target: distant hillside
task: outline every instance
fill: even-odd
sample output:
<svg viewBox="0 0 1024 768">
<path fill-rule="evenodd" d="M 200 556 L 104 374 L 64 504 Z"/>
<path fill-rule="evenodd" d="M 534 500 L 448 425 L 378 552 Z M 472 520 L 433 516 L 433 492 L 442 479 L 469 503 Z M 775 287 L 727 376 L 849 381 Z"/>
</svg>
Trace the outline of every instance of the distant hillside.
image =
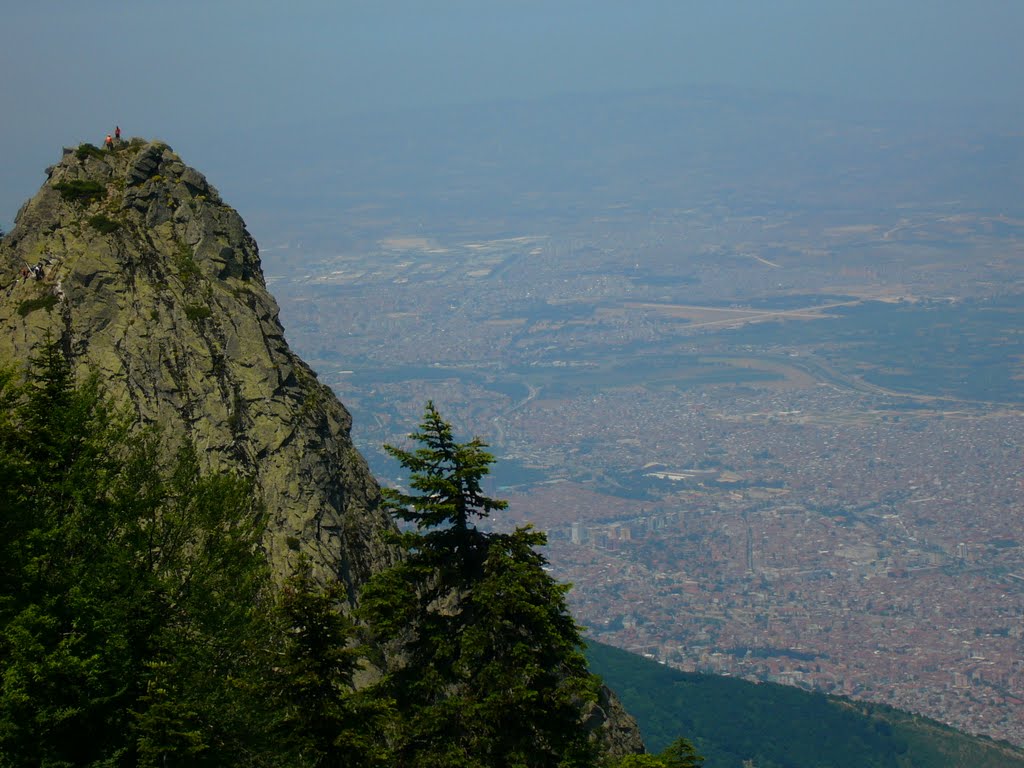
<svg viewBox="0 0 1024 768">
<path fill-rule="evenodd" d="M 774 684 L 757 684 L 733 678 L 682 672 L 606 645 L 590 642 L 588 652 L 592 670 L 617 692 L 627 709 L 636 717 L 649 751 L 658 752 L 677 736 L 687 736 L 707 759 L 705 768 L 743 768 L 750 765 L 762 768 L 1024 768 L 1024 751 L 986 738 L 968 736 L 938 722 L 885 706 L 853 701 Z"/>
</svg>

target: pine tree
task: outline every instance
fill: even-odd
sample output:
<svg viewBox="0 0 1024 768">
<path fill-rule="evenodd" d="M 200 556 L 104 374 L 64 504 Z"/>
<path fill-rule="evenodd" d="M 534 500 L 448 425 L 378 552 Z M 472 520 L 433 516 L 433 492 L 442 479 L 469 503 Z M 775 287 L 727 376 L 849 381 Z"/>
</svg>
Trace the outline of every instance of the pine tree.
<svg viewBox="0 0 1024 768">
<path fill-rule="evenodd" d="M 415 493 L 388 492 L 386 498 L 395 517 L 417 526 L 400 537 L 406 559 L 372 579 L 361 596 L 362 614 L 376 638 L 390 645 L 391 657 L 379 660 L 388 672 L 380 688 L 395 699 L 401 723 L 395 751 L 398 766 L 558 766 L 591 765 L 595 756 L 580 715 L 583 702 L 596 696 L 595 682 L 586 670 L 579 627 L 573 622 L 565 603 L 566 586 L 557 584 L 544 570 L 545 561 L 535 548 L 545 543 L 544 535 L 525 527 L 508 534 L 484 533 L 474 523 L 507 505 L 482 493 L 481 482 L 494 460 L 481 439 L 458 443 L 432 403 L 428 403 L 419 430 L 410 436 L 421 444 L 415 451 L 386 447 L 411 474 L 410 485 Z"/>
<path fill-rule="evenodd" d="M 698 754 L 692 743 L 685 738 L 680 737 L 674 741 L 659 754 L 666 768 L 702 768 L 705 758 Z"/>
<path fill-rule="evenodd" d="M 210 750 L 209 738 L 199 713 L 187 705 L 189 698 L 175 664 L 168 661 L 151 661 L 146 663 L 146 688 L 137 701 L 139 711 L 134 730 L 139 768 L 163 768 L 170 765 L 201 765 L 203 755 Z"/>
<path fill-rule="evenodd" d="M 71 370 L 55 342 L 45 346 L 24 385 L 11 371 L 3 376 L 3 399 L 6 406 L 0 436 L 4 470 L 0 475 L 0 561 L 3 573 L 0 583 L 0 749 L 11 765 L 86 764 L 118 753 L 129 721 L 125 705 L 135 689 L 126 672 L 132 667 L 131 642 L 146 617 L 130 610 L 138 594 L 139 580 L 118 566 L 124 555 L 118 541 L 125 522 L 115 488 L 120 466 L 119 449 L 128 425 L 102 398 L 95 378 L 76 386 Z"/>
<path fill-rule="evenodd" d="M 273 711 L 263 695 L 262 682 L 269 668 L 274 629 L 271 617 L 273 606 L 267 565 L 259 544 L 265 519 L 254 499 L 251 483 L 229 475 L 201 475 L 194 449 L 186 445 L 177 455 L 166 480 L 153 490 L 158 503 L 149 517 L 139 517 L 134 533 L 148 540 L 139 551 L 157 584 L 146 600 L 161 616 L 146 640 L 147 651 L 140 679 L 146 693 L 132 709 L 134 742 L 144 763 L 165 766 L 219 766 L 275 750 L 266 737 Z"/>
<path fill-rule="evenodd" d="M 674 741 L 658 755 L 642 754 L 625 756 L 614 763 L 614 768 L 702 768 L 705 758 L 697 753 L 692 743 L 684 738 L 680 737 Z"/>
<path fill-rule="evenodd" d="M 162 455 L 160 436 L 148 432 L 130 438 L 130 420 L 114 408 L 93 376 L 78 384 L 58 345 L 50 342 L 35 361 L 24 384 L 12 370 L 0 372 L 0 596 L 0 766 L 149 764 L 165 766 L 230 763 L 259 744 L 262 712 L 249 684 L 266 665 L 260 654 L 270 635 L 260 616 L 268 579 L 259 541 L 263 523 L 249 483 L 228 476 L 202 477 L 194 453 L 186 450 L 170 461 Z"/>
<path fill-rule="evenodd" d="M 587 670 L 578 627 L 566 608 L 565 598 L 570 586 L 555 582 L 544 569 L 547 560 L 535 549 L 547 543 L 544 535 L 525 526 L 508 535 L 491 535 L 482 578 L 471 588 L 464 615 L 464 627 L 460 635 L 457 677 L 466 691 L 467 714 L 477 743 L 473 752 L 482 756 L 484 765 L 590 765 L 593 757 L 589 740 L 580 723 L 581 703 L 596 696 L 596 682 Z"/>
<path fill-rule="evenodd" d="M 318 768 L 356 768 L 387 764 L 381 732 L 387 724 L 388 704 L 353 689 L 353 678 L 362 665 L 363 649 L 353 645 L 356 634 L 354 622 L 339 609 L 345 602 L 344 590 L 338 581 L 321 587 L 313 577 L 310 563 L 303 558 L 281 592 L 277 606 L 284 638 L 280 664 L 274 670 L 273 694 L 277 700 L 280 713 L 274 732 L 303 765 Z"/>
<path fill-rule="evenodd" d="M 459 444 L 454 439 L 450 425 L 444 421 L 432 402 L 428 402 L 420 429 L 409 436 L 422 445 L 411 452 L 387 444 L 384 449 L 410 471 L 410 487 L 419 493 L 407 494 L 386 488 L 385 496 L 392 514 L 400 520 L 415 524 L 420 534 L 408 542 L 410 554 L 419 562 L 441 570 L 448 585 L 477 578 L 486 553 L 487 537 L 476 528 L 475 522 L 507 507 L 507 502 L 484 496 L 480 482 L 489 472 L 495 458 L 484 449 L 488 446 L 478 438 Z"/>
</svg>

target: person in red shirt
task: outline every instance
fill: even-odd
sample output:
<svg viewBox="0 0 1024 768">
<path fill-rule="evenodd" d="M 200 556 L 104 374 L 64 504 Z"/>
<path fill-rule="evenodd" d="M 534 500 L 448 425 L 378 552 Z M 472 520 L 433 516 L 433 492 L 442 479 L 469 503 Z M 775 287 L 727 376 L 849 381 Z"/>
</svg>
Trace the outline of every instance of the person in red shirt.
<svg viewBox="0 0 1024 768">
<path fill-rule="evenodd" d="M 121 137 L 121 131 L 119 126 L 115 126 L 115 132 L 114 137 L 116 141 L 120 141 Z"/>
</svg>

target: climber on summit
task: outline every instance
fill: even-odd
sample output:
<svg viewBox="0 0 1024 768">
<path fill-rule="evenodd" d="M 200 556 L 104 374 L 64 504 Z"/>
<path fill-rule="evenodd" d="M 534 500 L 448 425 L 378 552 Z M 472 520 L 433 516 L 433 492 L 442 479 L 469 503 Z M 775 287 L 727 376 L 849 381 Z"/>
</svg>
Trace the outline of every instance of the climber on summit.
<svg viewBox="0 0 1024 768">
<path fill-rule="evenodd" d="M 113 140 L 110 134 L 107 134 L 105 141 L 105 148 L 109 150 L 113 150 Z"/>
<path fill-rule="evenodd" d="M 121 130 L 119 126 L 115 126 L 115 132 L 114 137 L 115 141 L 120 142 L 121 138 Z"/>
</svg>

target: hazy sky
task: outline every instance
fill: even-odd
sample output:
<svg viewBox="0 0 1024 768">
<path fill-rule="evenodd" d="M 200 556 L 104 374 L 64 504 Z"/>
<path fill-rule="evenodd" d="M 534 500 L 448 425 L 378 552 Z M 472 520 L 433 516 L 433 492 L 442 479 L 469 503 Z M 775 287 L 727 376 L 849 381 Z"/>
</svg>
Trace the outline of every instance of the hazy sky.
<svg viewBox="0 0 1024 768">
<path fill-rule="evenodd" d="M 88 140 L 98 144 L 116 122 L 129 134 L 163 138 L 202 171 L 247 154 L 276 151 L 301 138 L 304 127 L 384 108 L 500 100 L 573 92 L 694 84 L 819 93 L 900 101 L 922 98 L 967 107 L 981 101 L 1020 103 L 1024 78 L 1024 3 L 1017 0 L 447 0 L 380 0 L 294 3 L 295 9 L 262 0 L 179 2 L 8 2 L 0 10 L 0 226 L 8 227 L 19 204 L 40 186 L 43 167 L 59 159 L 60 147 Z M 228 194 L 231 179 L 213 179 Z"/>
</svg>

